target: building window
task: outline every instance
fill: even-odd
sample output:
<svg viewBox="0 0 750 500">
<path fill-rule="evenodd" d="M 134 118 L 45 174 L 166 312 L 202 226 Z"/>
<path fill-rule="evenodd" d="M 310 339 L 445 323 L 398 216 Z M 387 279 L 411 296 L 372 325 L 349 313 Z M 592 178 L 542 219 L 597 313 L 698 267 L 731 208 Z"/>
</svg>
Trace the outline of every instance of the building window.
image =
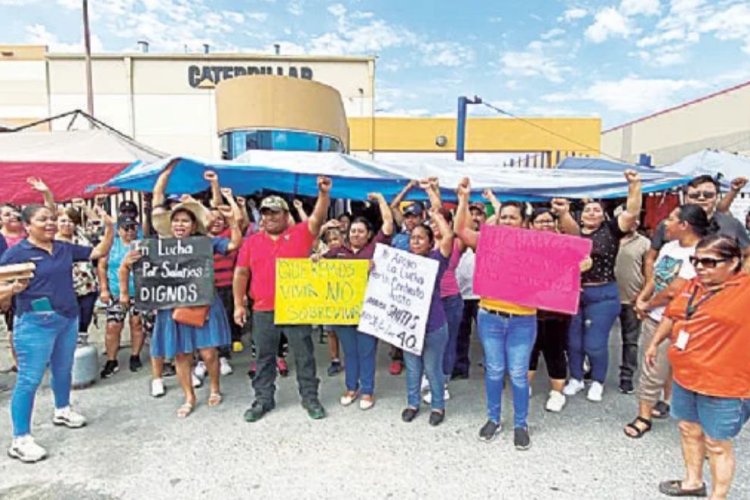
<svg viewBox="0 0 750 500">
<path fill-rule="evenodd" d="M 344 152 L 340 141 L 334 138 L 309 132 L 305 132 L 285 130 L 245 130 L 229 132 L 221 136 L 222 156 L 231 159 L 237 157 L 246 151 L 251 150 L 311 151 Z"/>
</svg>

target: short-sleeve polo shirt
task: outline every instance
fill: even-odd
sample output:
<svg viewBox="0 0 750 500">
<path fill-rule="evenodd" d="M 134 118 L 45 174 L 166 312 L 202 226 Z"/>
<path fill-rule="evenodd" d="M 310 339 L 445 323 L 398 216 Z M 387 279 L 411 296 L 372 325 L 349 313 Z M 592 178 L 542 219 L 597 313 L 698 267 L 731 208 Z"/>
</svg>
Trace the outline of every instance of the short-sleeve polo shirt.
<svg viewBox="0 0 750 500">
<path fill-rule="evenodd" d="M 5 252 L 0 259 L 0 265 L 4 265 L 31 262 L 35 264 L 34 277 L 30 280 L 29 285 L 24 291 L 15 296 L 15 306 L 16 316 L 21 316 L 26 313 L 33 311 L 32 301 L 42 298 L 48 298 L 52 306 L 53 311 L 61 315 L 72 318 L 78 316 L 78 304 L 73 285 L 72 270 L 74 262 L 89 260 L 93 249 L 60 241 L 53 241 L 52 254 L 30 243 L 27 238 Z"/>
<path fill-rule="evenodd" d="M 283 258 L 304 258 L 309 257 L 316 237 L 311 233 L 307 222 L 301 222 L 289 228 L 275 239 L 271 238 L 265 231 L 258 232 L 246 239 L 240 250 L 237 261 L 237 267 L 249 268 L 251 273 L 250 296 L 253 300 L 253 310 L 261 312 L 273 311 L 275 298 L 275 269 L 276 259 Z"/>
</svg>

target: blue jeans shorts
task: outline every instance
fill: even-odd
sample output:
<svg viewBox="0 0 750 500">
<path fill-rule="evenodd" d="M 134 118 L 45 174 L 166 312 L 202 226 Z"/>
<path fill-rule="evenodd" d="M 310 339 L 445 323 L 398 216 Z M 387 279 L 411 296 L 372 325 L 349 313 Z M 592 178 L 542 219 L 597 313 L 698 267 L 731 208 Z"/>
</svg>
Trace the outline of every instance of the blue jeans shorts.
<svg viewBox="0 0 750 500">
<path fill-rule="evenodd" d="M 671 416 L 676 419 L 700 424 L 705 435 L 712 439 L 722 441 L 729 440 L 737 436 L 746 422 L 750 419 L 750 399 L 731 398 L 710 396 L 694 392 L 684 388 L 674 381 L 671 405 Z"/>
</svg>

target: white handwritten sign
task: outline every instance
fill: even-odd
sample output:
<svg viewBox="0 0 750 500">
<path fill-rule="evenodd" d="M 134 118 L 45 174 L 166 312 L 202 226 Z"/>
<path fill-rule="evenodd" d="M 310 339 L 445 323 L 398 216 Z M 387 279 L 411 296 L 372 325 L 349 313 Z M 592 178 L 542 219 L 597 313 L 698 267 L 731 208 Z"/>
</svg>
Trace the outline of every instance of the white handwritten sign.
<svg viewBox="0 0 750 500">
<path fill-rule="evenodd" d="M 374 265 L 367 284 L 364 304 L 360 316 L 359 331 L 372 335 L 406 351 L 418 355 L 422 352 L 426 327 L 431 300 L 439 265 L 436 260 L 419 256 L 378 243 L 372 261 Z"/>
</svg>

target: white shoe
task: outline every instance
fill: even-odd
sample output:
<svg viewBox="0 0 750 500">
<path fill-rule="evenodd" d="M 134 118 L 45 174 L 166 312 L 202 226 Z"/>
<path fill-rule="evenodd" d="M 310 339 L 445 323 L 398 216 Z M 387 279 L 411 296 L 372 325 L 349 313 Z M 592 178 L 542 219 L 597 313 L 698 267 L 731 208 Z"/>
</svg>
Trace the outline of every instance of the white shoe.
<svg viewBox="0 0 750 500">
<path fill-rule="evenodd" d="M 160 378 L 151 380 L 151 397 L 158 398 L 163 396 L 167 393 L 164 385 L 163 379 Z"/>
<path fill-rule="evenodd" d="M 195 373 L 191 374 L 192 380 L 192 385 L 194 388 L 198 388 L 202 386 L 203 382 L 202 379 L 197 376 L 196 376 Z"/>
<path fill-rule="evenodd" d="M 70 428 L 80 428 L 86 426 L 86 418 L 71 409 L 69 405 L 67 407 L 60 409 L 55 409 L 52 421 L 54 425 L 63 426 Z"/>
<path fill-rule="evenodd" d="M 431 400 L 432 400 L 431 396 L 431 392 L 428 391 L 428 392 L 424 394 L 423 399 L 423 401 L 427 404 L 431 404 Z M 450 395 L 449 391 L 447 387 L 445 387 L 444 392 L 444 400 L 446 401 L 450 399 Z"/>
<path fill-rule="evenodd" d="M 566 384 L 562 391 L 564 395 L 569 396 L 573 396 L 584 389 L 585 385 L 583 381 L 571 378 Z"/>
<path fill-rule="evenodd" d="M 8 450 L 8 455 L 21 461 L 27 463 L 32 463 L 37 462 L 43 459 L 47 456 L 46 450 L 35 442 L 34 438 L 29 434 L 12 439 L 13 440 L 11 446 Z"/>
<path fill-rule="evenodd" d="M 193 373 L 196 377 L 201 378 L 201 379 L 205 377 L 207 372 L 207 369 L 204 362 L 202 361 L 198 361 L 195 366 L 193 372 Z"/>
<path fill-rule="evenodd" d="M 229 375 L 233 373 L 233 369 L 227 358 L 221 357 L 220 358 L 220 372 L 222 376 L 224 376 Z"/>
<path fill-rule="evenodd" d="M 594 381 L 591 385 L 588 391 L 587 396 L 587 400 L 594 402 L 601 402 L 603 393 L 604 387 L 601 383 Z"/>
<path fill-rule="evenodd" d="M 422 376 L 421 385 L 421 392 L 426 393 L 424 392 L 429 392 L 429 382 L 426 376 Z"/>
<path fill-rule="evenodd" d="M 554 412 L 556 413 L 561 411 L 566 403 L 566 396 L 559 391 L 551 390 L 545 407 L 547 411 Z"/>
<path fill-rule="evenodd" d="M 352 404 L 359 396 L 359 392 L 351 392 L 347 391 L 344 395 L 341 396 L 340 400 L 340 404 L 343 406 L 348 406 Z"/>
<path fill-rule="evenodd" d="M 368 410 L 372 408 L 375 404 L 375 403 L 374 399 L 366 399 L 362 398 L 364 399 L 360 399 L 359 404 L 360 409 L 363 410 Z"/>
</svg>

